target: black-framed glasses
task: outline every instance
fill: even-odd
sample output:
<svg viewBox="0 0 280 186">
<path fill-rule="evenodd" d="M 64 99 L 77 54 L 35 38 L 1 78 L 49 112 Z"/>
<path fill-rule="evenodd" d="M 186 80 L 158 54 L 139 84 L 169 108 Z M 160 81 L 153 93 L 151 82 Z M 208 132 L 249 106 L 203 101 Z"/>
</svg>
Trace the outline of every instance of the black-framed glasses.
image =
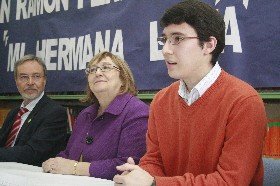
<svg viewBox="0 0 280 186">
<path fill-rule="evenodd" d="M 115 69 L 119 71 L 121 70 L 117 67 L 113 65 L 104 65 L 100 67 L 98 66 L 87 67 L 85 70 L 86 74 L 92 74 L 96 73 L 99 68 L 101 72 L 107 72 L 112 70 Z"/>
<path fill-rule="evenodd" d="M 175 45 L 179 45 L 180 42 L 186 39 L 198 39 L 198 37 L 190 36 L 185 36 L 174 34 L 169 37 L 164 36 L 160 37 L 157 38 L 158 44 L 162 46 L 164 46 L 167 41 L 168 40 L 170 44 Z"/>
<path fill-rule="evenodd" d="M 24 83 L 29 82 L 30 79 L 32 78 L 34 82 L 39 82 L 41 79 L 42 78 L 45 76 L 40 74 L 36 74 L 30 75 L 23 74 L 18 76 L 19 81 L 24 82 Z"/>
</svg>

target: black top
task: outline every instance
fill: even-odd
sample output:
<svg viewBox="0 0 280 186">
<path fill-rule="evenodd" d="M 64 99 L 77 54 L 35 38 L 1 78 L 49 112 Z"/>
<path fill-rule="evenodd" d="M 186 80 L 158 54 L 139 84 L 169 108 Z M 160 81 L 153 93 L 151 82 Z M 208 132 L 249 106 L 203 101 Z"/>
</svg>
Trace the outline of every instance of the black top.
<svg viewBox="0 0 280 186">
<path fill-rule="evenodd" d="M 39 101 L 31 112 L 20 130 L 15 143 L 14 147 L 5 148 L 5 143 L 14 122 L 15 115 L 19 112 L 19 107 L 14 109 L 9 112 L 6 118 L 0 131 L 0 162 L 16 162 L 28 164 L 37 166 L 41 166 L 42 162 L 52 157 L 55 157 L 60 151 L 64 149 L 66 144 L 67 128 L 67 116 L 66 109 L 58 104 L 54 101 L 44 95 Z"/>
</svg>

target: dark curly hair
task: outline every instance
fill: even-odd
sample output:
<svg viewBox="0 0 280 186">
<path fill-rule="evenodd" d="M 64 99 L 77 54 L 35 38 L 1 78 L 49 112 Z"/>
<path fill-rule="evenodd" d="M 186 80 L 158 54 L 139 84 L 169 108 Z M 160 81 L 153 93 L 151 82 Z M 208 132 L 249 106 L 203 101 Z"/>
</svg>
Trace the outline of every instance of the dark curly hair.
<svg viewBox="0 0 280 186">
<path fill-rule="evenodd" d="M 191 26 L 195 29 L 199 38 L 200 44 L 202 47 L 204 42 L 209 41 L 211 36 L 215 37 L 217 41 L 216 48 L 212 52 L 212 58 L 211 62 L 213 66 L 214 66 L 220 54 L 223 50 L 225 45 L 225 24 L 223 18 L 218 11 L 206 4 L 197 0 L 186 0 L 179 3 L 166 10 L 164 14 L 161 19 L 160 24 L 163 28 L 168 26 L 172 24 L 180 24 L 185 22 Z"/>
</svg>

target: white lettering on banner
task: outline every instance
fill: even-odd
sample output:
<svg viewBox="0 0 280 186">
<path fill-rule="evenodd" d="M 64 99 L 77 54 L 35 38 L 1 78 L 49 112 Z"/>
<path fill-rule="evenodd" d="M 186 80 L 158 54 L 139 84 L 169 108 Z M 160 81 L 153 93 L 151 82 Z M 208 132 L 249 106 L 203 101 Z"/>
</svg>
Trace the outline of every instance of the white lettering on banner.
<svg viewBox="0 0 280 186">
<path fill-rule="evenodd" d="M 225 33 L 227 34 L 227 33 L 229 26 L 231 30 L 231 34 L 230 35 L 226 35 L 225 36 L 225 45 L 232 45 L 233 47 L 233 52 L 238 53 L 242 53 L 242 49 L 240 37 L 238 24 L 237 21 L 235 7 L 233 6 L 231 7 L 226 7 L 225 12 L 224 18 L 226 29 L 225 28 Z"/>
<path fill-rule="evenodd" d="M 73 70 L 71 69 L 77 70 L 78 65 L 78 61 L 82 61 L 83 47 L 84 36 L 82 36 L 78 38 L 77 48 L 75 47 L 76 45 L 76 39 L 74 38 L 63 38 L 59 39 L 58 58 L 58 70 L 62 70 L 62 63 L 64 62 L 65 71 L 66 70 Z M 79 69 L 83 69 L 81 63 L 79 63 Z M 74 65 L 73 63 L 74 61 Z M 73 65 L 73 69 L 72 67 Z"/>
<path fill-rule="evenodd" d="M 109 4 L 111 0 L 91 0 L 91 7 L 101 6 L 102 5 Z M 115 0 L 112 2 L 116 2 L 121 1 L 123 0 Z"/>
<path fill-rule="evenodd" d="M 102 36 L 101 32 L 96 32 L 95 50 L 95 53 L 98 53 L 105 50 L 108 51 L 109 51 L 110 39 L 110 30 L 106 30 L 105 35 L 105 47 L 104 45 Z"/>
<path fill-rule="evenodd" d="M 110 51 L 110 30 L 106 30 L 105 35 L 105 46 L 104 44 L 101 32 L 96 32 L 95 50 L 95 54 L 96 54 L 103 51 Z M 117 55 L 122 58 L 124 58 L 123 51 L 123 40 L 122 31 L 120 30 L 116 30 L 116 31 L 112 47 L 111 52 Z"/>
<path fill-rule="evenodd" d="M 84 36 L 82 36 L 78 38 L 77 47 L 76 44 L 76 38 L 64 38 L 58 39 L 58 44 L 59 42 L 58 49 L 58 57 L 57 61 L 58 63 L 57 70 L 62 70 L 63 62 L 64 64 L 65 70 L 73 70 L 71 69 L 77 70 L 78 65 L 78 61 L 82 63 L 79 63 L 79 69 L 85 69 L 84 60 L 82 59 L 83 57 L 83 51 L 84 45 L 83 47 Z M 46 49 L 47 41 L 49 40 L 42 40 L 41 50 L 39 49 L 40 47 L 40 43 L 41 42 L 37 41 L 36 50 L 36 55 L 41 57 L 46 63 L 50 64 L 50 62 L 51 58 L 46 58 Z M 50 69 L 51 71 L 51 67 L 47 66 L 49 71 Z M 86 37 L 90 37 L 88 34 Z M 53 63 L 51 66 L 52 66 L 53 69 Z M 73 63 L 73 68 L 72 66 Z"/>
<path fill-rule="evenodd" d="M 41 57 L 43 61 L 44 60 L 45 62 L 45 55 L 46 47 L 46 43 L 47 41 L 46 40 L 42 40 L 41 49 L 40 51 L 40 43 L 38 40 L 36 43 L 36 56 Z"/>
<path fill-rule="evenodd" d="M 77 8 L 79 9 L 83 8 L 83 0 L 78 0 Z"/>
<path fill-rule="evenodd" d="M 161 50 L 157 47 L 159 46 L 157 40 L 158 34 L 158 30 L 157 21 L 153 21 L 155 22 L 150 22 L 150 61 L 155 61 L 162 60 L 164 59 L 162 54 L 162 50 Z"/>
<path fill-rule="evenodd" d="M 5 22 L 5 18 L 6 18 L 6 22 L 9 22 L 10 13 L 11 1 L 12 0 L 3 0 L 1 1 L 0 14 L 0 23 L 4 23 Z"/>
<path fill-rule="evenodd" d="M 57 48 L 58 40 L 56 39 L 47 39 L 46 44 L 45 62 L 45 63 L 48 70 L 56 70 L 57 66 L 56 63 L 51 63 L 51 58 L 53 58 L 57 57 L 57 50 L 52 50 L 53 47 Z"/>
<path fill-rule="evenodd" d="M 36 3 L 33 3 L 35 2 L 31 0 L 31 1 L 28 2 L 27 17 L 31 17 L 31 13 L 34 17 L 36 14 Z"/>
<path fill-rule="evenodd" d="M 243 4 L 246 9 L 248 8 L 249 0 L 243 0 Z M 217 5 L 220 1 L 221 0 L 215 0 L 215 5 Z"/>
<path fill-rule="evenodd" d="M 8 62 L 7 68 L 7 72 L 9 71 L 13 71 L 14 65 L 14 63 L 22 57 L 24 56 L 25 50 L 25 43 L 14 43 L 16 44 L 10 43 L 9 45 Z"/>
<path fill-rule="evenodd" d="M 58 61 L 58 66 L 57 70 L 61 70 L 62 68 L 62 61 L 64 61 L 65 70 L 72 70 L 72 65 L 69 64 L 68 56 L 67 56 L 69 53 L 69 47 L 70 39 L 66 38 L 60 38 L 59 41 L 58 54 L 58 58 L 57 63 Z"/>
<path fill-rule="evenodd" d="M 53 0 L 52 4 L 50 6 L 49 1 L 49 0 L 48 1 L 44 0 L 44 6 L 47 13 L 52 13 L 54 10 L 54 8 L 56 12 L 59 12 L 60 10 L 60 2 L 61 2 L 65 11 L 67 11 L 69 6 L 69 0 Z"/>
<path fill-rule="evenodd" d="M 81 65 L 85 63 L 84 61 L 85 61 L 82 55 L 83 54 L 83 50 L 84 36 L 82 36 L 78 38 L 78 41 L 76 45 L 76 40 L 75 38 L 71 38 L 70 41 L 70 45 L 71 47 L 69 53 L 69 63 L 74 65 L 74 70 L 77 70 L 78 64 L 79 64 L 79 70 L 84 69 L 84 65 Z M 77 62 L 82 61 L 84 62 L 82 64 Z"/>
<path fill-rule="evenodd" d="M 16 19 L 16 20 L 20 20 L 22 15 L 22 19 L 27 19 L 33 16 L 35 16 L 43 14 L 45 9 L 46 14 L 47 13 L 57 12 L 61 11 L 61 6 L 60 6 L 62 3 L 63 10 L 66 11 L 69 9 L 69 0 L 51 0 L 53 1 L 45 0 L 28 0 L 30 1 L 22 0 L 17 0 Z"/>
<path fill-rule="evenodd" d="M 121 30 L 116 30 L 115 36 L 114 38 L 113 45 L 111 51 L 113 53 L 116 55 L 117 55 L 121 58 L 124 59 L 123 43 L 123 39 L 122 32 Z"/>
<path fill-rule="evenodd" d="M 90 34 L 76 38 L 75 37 L 71 38 L 46 39 L 41 41 L 41 47 L 40 45 L 40 41 L 37 41 L 36 50 L 36 55 L 42 58 L 45 62 L 48 70 L 65 70 L 69 71 L 76 70 L 81 70 L 86 68 L 86 63 L 90 61 L 93 56 L 93 52 L 91 38 Z M 106 29 L 105 34 L 105 43 L 103 39 L 101 32 L 96 32 L 95 47 L 95 54 L 105 50 L 109 51 L 110 47 L 111 39 L 110 35 L 111 31 Z M 115 37 L 113 38 L 113 42 L 111 52 L 123 58 L 124 58 L 122 30 L 116 30 Z M 50 62 L 52 61 L 58 61 L 56 62 Z"/>
<path fill-rule="evenodd" d="M 8 34 L 8 30 L 4 30 L 3 35 L 3 40 L 5 44 L 6 47 L 9 37 Z"/>
<path fill-rule="evenodd" d="M 86 67 L 86 63 L 90 61 L 91 60 L 93 56 L 92 47 L 91 38 L 89 34 L 85 36 L 85 39 L 83 53 L 83 60 L 81 65 L 81 69 L 85 69 Z"/>
<path fill-rule="evenodd" d="M 22 13 L 23 19 L 25 19 L 27 18 L 27 14 L 26 7 L 27 1 L 25 0 L 17 0 L 17 7 L 16 16 L 16 20 L 20 20 L 20 16 Z"/>
</svg>

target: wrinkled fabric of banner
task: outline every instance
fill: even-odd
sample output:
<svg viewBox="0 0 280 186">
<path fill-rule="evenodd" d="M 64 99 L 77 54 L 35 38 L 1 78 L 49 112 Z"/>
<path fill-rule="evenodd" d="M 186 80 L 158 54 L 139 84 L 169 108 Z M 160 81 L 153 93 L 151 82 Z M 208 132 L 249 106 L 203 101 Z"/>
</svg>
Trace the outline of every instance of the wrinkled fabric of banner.
<svg viewBox="0 0 280 186">
<path fill-rule="evenodd" d="M 98 52 L 106 50 L 119 55 L 127 61 L 133 73 L 139 90 L 159 90 L 174 81 L 168 75 L 161 51 L 162 48 L 158 45 L 156 38 L 161 35 L 162 29 L 159 25 L 159 21 L 165 9 L 180 1 L 172 0 L 152 0 L 148 1 L 140 0 L 95 0 L 87 1 L 51 0 L 47 1 L 37 0 L 22 1 L 0 0 L 0 93 L 13 93 L 18 92 L 13 77 L 13 68 L 14 62 L 24 55 L 32 53 L 43 58 L 48 69 L 47 92 L 67 92 L 84 91 L 86 84 L 86 78 L 84 70 L 88 61 Z M 203 0 L 219 11 L 224 17 L 226 28 L 226 47 L 219 60 L 220 65 L 228 72 L 247 82 L 256 88 L 263 88 L 280 87 L 280 44 L 280 23 L 280 1 L 270 0 L 263 1 L 259 0 Z"/>
</svg>

